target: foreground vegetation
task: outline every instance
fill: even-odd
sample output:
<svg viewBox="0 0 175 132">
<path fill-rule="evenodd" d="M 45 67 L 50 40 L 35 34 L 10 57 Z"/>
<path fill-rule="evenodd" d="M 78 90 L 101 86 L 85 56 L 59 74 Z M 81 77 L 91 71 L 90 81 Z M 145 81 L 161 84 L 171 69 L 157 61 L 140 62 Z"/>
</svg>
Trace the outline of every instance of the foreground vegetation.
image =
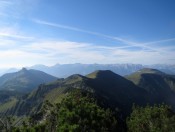
<svg viewBox="0 0 175 132">
<path fill-rule="evenodd" d="M 60 131 L 76 131 L 74 132 L 81 131 L 115 131 L 119 130 L 119 128 L 115 114 L 109 109 L 105 109 L 99 106 L 96 102 L 95 98 L 92 97 L 93 95 L 87 92 L 76 90 L 72 92 L 64 99 L 63 99 L 61 103 L 54 105 L 53 105 L 47 101 L 45 103 L 43 106 L 42 111 L 36 115 L 31 116 L 27 121 L 23 122 L 22 126 L 20 127 L 13 128 L 13 131 L 18 131 L 25 132 L 23 131 L 40 132 L 44 132 L 53 131 L 51 132 Z"/>
<path fill-rule="evenodd" d="M 133 107 L 133 111 L 127 121 L 128 131 L 131 132 L 175 132 L 175 114 L 169 106 L 165 105 L 161 104 L 163 105 L 156 105 L 152 107 L 151 106 L 141 107 Z"/>
<path fill-rule="evenodd" d="M 21 125 L 15 126 L 14 123 L 14 119 L 9 117 L 4 118 L 0 120 L 0 128 L 2 131 L 9 132 L 55 132 L 70 131 L 74 132 L 85 131 L 92 131 L 96 132 L 101 131 L 118 131 L 141 132 L 175 132 L 175 114 L 169 106 L 163 104 L 161 105 L 149 106 L 143 107 L 133 106 L 133 111 L 126 121 L 126 125 L 122 125 L 117 116 L 116 112 L 109 109 L 105 109 L 98 105 L 97 101 L 94 96 L 94 95 L 86 91 L 78 90 L 74 90 L 67 95 L 61 102 L 61 103 L 53 105 L 48 101 L 45 102 L 40 112 L 23 121 Z"/>
</svg>

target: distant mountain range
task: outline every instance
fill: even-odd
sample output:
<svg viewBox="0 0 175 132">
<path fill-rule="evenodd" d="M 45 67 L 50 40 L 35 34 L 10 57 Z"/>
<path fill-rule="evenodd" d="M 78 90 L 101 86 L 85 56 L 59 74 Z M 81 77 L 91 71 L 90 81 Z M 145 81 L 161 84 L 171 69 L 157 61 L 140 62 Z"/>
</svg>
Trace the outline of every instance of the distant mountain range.
<svg viewBox="0 0 175 132">
<path fill-rule="evenodd" d="M 44 65 L 36 65 L 28 68 L 30 69 L 34 69 L 43 71 L 49 74 L 60 78 L 64 78 L 69 76 L 73 74 L 77 74 L 86 75 L 96 70 L 110 70 L 113 72 L 122 76 L 128 75 L 141 69 L 146 68 L 150 68 L 157 69 L 168 74 L 175 74 L 175 65 L 150 65 L 132 64 L 82 64 L 79 63 L 75 64 L 59 64 L 52 66 L 49 67 Z"/>
<path fill-rule="evenodd" d="M 33 69 L 42 71 L 53 76 L 55 76 L 61 78 L 65 78 L 73 74 L 77 74 L 86 75 L 96 70 L 110 70 L 117 74 L 121 75 L 122 76 L 128 75 L 141 69 L 146 68 L 150 68 L 157 69 L 168 74 L 174 74 L 175 76 L 175 65 L 166 65 L 162 64 L 152 65 L 131 64 L 83 64 L 78 63 L 74 64 L 57 64 L 53 66 L 38 65 L 30 66 L 32 67 L 27 67 L 27 69 Z M 3 73 L 9 73 L 18 71 L 19 69 L 12 68 L 7 70 L 2 70 L 0 71 L 0 75 L 3 75 Z"/>
<path fill-rule="evenodd" d="M 47 83 L 51 81 L 53 81 L 57 79 L 56 77 L 52 76 L 41 71 L 35 70 L 28 70 L 25 68 L 22 69 L 22 70 L 15 72 L 4 74 L 4 75 L 0 77 L 0 90 L 13 91 L 20 92 L 24 93 L 32 91 L 33 89 L 38 87 L 38 85 L 43 83 Z"/>
</svg>

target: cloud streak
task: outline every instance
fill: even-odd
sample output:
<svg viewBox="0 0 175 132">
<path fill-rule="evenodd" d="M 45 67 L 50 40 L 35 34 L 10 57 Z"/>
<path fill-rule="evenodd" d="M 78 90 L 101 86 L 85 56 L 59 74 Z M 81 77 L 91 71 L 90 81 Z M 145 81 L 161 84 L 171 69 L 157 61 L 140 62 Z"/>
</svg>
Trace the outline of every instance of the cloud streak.
<svg viewBox="0 0 175 132">
<path fill-rule="evenodd" d="M 15 28 L 11 27 L 1 27 L 0 32 L 0 39 L 8 40 L 13 39 L 24 40 L 22 41 L 27 40 L 25 41 L 34 39 L 34 37 L 28 36 L 23 35 L 22 33 L 22 36 L 20 32 L 19 34 L 19 30 Z"/>
<path fill-rule="evenodd" d="M 7 33 L 0 32 L 0 37 L 6 37 L 11 38 L 22 39 L 26 40 L 33 39 L 33 37 L 26 36 L 18 35 L 11 34 Z"/>
<path fill-rule="evenodd" d="M 57 40 L 53 38 L 51 39 L 37 38 L 25 35 L 21 33 L 18 29 L 5 27 L 0 30 L 0 44 L 1 48 L 0 60 L 2 63 L 0 66 L 0 68 L 9 67 L 19 67 L 28 66 L 36 64 L 54 65 L 56 63 L 86 63 L 84 64 L 95 63 L 107 64 L 116 63 L 136 63 L 147 64 L 166 63 L 171 64 L 175 63 L 172 60 L 174 59 L 175 53 L 171 50 L 173 47 L 153 47 L 154 44 L 170 42 L 175 40 L 174 38 L 150 42 L 142 43 L 133 42 L 122 38 L 107 35 L 94 32 L 88 31 L 73 27 L 51 23 L 43 21 L 37 20 L 32 20 L 36 23 L 53 27 L 66 29 L 67 30 L 71 30 L 79 32 L 86 33 L 104 38 L 106 38 L 120 42 L 125 44 L 125 46 L 107 46 L 98 45 L 91 43 L 64 41 Z M 163 50 L 166 48 L 166 52 Z"/>
<path fill-rule="evenodd" d="M 122 42 L 127 44 L 138 45 L 138 43 L 135 43 L 121 38 L 107 35 L 99 33 L 86 30 L 75 27 L 73 27 L 65 25 L 58 24 L 44 21 L 42 20 L 37 19 L 33 19 L 32 21 L 39 24 L 50 26 L 58 28 L 62 28 L 64 29 L 71 30 L 75 31 L 89 34 L 94 35 L 101 37 L 102 37 L 106 38 L 111 39 Z"/>
<path fill-rule="evenodd" d="M 127 46 L 122 46 L 117 48 L 124 48 L 135 47 L 139 47 L 145 49 L 153 50 L 154 51 L 161 52 L 165 53 L 166 51 L 164 49 L 156 47 L 154 49 L 153 44 L 156 44 L 163 43 L 171 41 L 175 41 L 175 38 L 165 39 L 156 41 L 141 43 L 137 42 L 133 42 L 119 37 L 112 36 L 99 33 L 86 30 L 81 29 L 76 27 L 73 27 L 65 25 L 58 24 L 45 21 L 37 19 L 33 19 L 32 21 L 38 24 L 40 24 L 54 27 L 59 28 L 65 29 L 67 30 L 71 30 L 75 31 L 89 34 L 101 37 L 106 38 L 117 41 L 118 42 L 123 42 L 121 43 L 129 45 Z"/>
</svg>

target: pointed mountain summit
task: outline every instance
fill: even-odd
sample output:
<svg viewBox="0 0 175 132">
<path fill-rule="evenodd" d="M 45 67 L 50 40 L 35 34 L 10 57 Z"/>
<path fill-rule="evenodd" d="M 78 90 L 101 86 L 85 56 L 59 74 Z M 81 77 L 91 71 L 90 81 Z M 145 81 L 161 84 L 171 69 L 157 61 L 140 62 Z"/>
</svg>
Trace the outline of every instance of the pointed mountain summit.
<svg viewBox="0 0 175 132">
<path fill-rule="evenodd" d="M 109 78 L 113 78 L 120 77 L 120 75 L 116 74 L 113 72 L 109 70 L 98 70 L 96 71 L 95 71 L 87 75 L 86 77 L 94 79 L 103 78 L 107 78 L 105 79 Z"/>
<path fill-rule="evenodd" d="M 92 73 L 87 75 L 86 77 L 91 79 L 96 82 L 101 82 L 97 84 L 102 84 L 104 85 L 100 87 L 102 88 L 104 87 L 108 87 L 110 86 L 111 88 L 117 86 L 119 87 L 114 89 L 116 89 L 123 88 L 121 87 L 126 87 L 131 88 L 129 87 L 134 87 L 134 84 L 131 82 L 127 80 L 123 77 L 109 70 L 100 70 L 96 71 Z"/>
<path fill-rule="evenodd" d="M 4 75 L 0 77 L 0 89 L 2 90 L 6 90 L 22 92 L 28 92 L 32 90 L 38 86 L 39 84 L 44 83 L 45 83 L 56 80 L 57 78 L 48 74 L 45 73 L 41 71 L 35 70 L 27 70 L 26 68 L 22 68 L 20 71 L 12 73 L 4 74 Z"/>
</svg>

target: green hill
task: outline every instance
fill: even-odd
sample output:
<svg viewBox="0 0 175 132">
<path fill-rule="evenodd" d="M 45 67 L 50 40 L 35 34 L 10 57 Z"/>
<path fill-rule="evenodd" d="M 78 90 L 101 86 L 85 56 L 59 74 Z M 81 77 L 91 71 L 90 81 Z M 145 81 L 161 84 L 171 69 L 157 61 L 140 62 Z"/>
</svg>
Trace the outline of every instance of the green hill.
<svg viewBox="0 0 175 132">
<path fill-rule="evenodd" d="M 56 80 L 57 78 L 45 73 L 41 71 L 33 70 L 28 70 L 25 68 L 23 68 L 23 69 L 17 72 L 11 73 L 6 74 L 0 77 L 0 90 L 15 91 L 22 92 L 24 93 L 32 91 L 35 87 L 36 89 L 39 84 L 45 83 Z"/>
<path fill-rule="evenodd" d="M 126 78 L 136 84 L 136 85 L 150 93 L 155 101 L 159 103 L 162 102 L 168 103 L 169 104 L 173 106 L 175 105 L 174 98 L 175 100 L 175 78 L 172 76 L 159 71 L 154 69 L 142 69 L 128 76 L 126 76 Z"/>
</svg>

